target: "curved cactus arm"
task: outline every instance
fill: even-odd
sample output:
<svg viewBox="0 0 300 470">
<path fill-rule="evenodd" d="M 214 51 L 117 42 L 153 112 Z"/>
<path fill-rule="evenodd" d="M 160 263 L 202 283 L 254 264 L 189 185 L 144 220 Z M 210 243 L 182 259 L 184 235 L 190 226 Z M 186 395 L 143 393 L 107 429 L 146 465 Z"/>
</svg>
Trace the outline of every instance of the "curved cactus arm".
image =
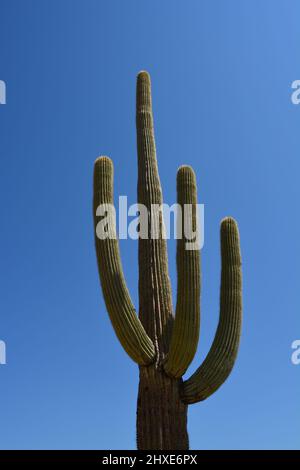
<svg viewBox="0 0 300 470">
<path fill-rule="evenodd" d="M 183 375 L 191 362 L 196 352 L 199 337 L 200 317 L 200 250 L 196 243 L 193 249 L 187 249 L 188 240 L 191 240 L 191 229 L 194 235 L 197 231 L 199 236 L 199 229 L 197 221 L 197 195 L 196 178 L 194 172 L 191 167 L 183 166 L 179 168 L 177 175 L 177 199 L 178 203 L 181 208 L 181 214 L 178 212 L 178 222 L 181 222 L 180 227 L 180 233 L 178 233 L 177 250 L 177 272 L 178 278 L 176 312 L 169 352 L 164 367 L 165 372 L 170 376 L 178 378 Z"/>
<path fill-rule="evenodd" d="M 94 168 L 94 193 L 93 206 L 95 230 L 95 241 L 99 273 L 106 305 L 114 329 L 123 347 L 130 357 L 136 362 L 141 365 L 145 365 L 154 361 L 155 355 L 155 351 L 154 346 L 151 340 L 147 335 L 140 321 L 137 316 L 127 288 L 123 273 L 120 256 L 114 221 L 111 217 L 113 205 L 113 165 L 111 160 L 107 157 L 101 157 L 96 160 Z M 106 228 L 109 229 L 109 236 L 105 239 L 103 234 L 106 230 L 99 231 L 99 207 L 103 208 L 102 216 L 108 214 L 107 219 L 108 223 Z"/>
<path fill-rule="evenodd" d="M 168 265 L 166 241 L 163 236 L 164 225 L 161 209 L 163 201 L 161 185 L 158 170 L 154 132 L 150 75 L 142 70 L 137 76 L 136 99 L 136 117 L 138 164 L 138 203 L 146 207 L 148 215 L 147 239 L 140 236 L 139 241 L 139 316 L 145 329 L 155 344 L 158 353 L 157 362 L 162 361 L 168 349 L 170 332 L 173 319 L 172 308 L 171 286 L 168 271 Z"/>
<path fill-rule="evenodd" d="M 183 383 L 183 398 L 184 402 L 189 404 L 204 400 L 212 394 L 222 385 L 229 375 L 233 367 L 238 351 L 240 337 L 242 316 L 241 262 L 238 227 L 233 218 L 225 218 L 221 224 L 221 254 L 222 262 L 221 283 L 220 306 L 220 317 L 216 335 L 211 348 L 206 358 L 203 363 L 198 369 L 188 380 Z"/>
</svg>

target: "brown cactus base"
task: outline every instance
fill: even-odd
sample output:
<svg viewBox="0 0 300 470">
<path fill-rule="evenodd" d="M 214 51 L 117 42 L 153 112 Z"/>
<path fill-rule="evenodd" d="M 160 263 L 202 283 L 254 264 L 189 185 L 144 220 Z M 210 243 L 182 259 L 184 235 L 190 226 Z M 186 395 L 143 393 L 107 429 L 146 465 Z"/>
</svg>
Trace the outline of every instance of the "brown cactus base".
<svg viewBox="0 0 300 470">
<path fill-rule="evenodd" d="M 137 408 L 137 446 L 139 450 L 187 450 L 189 447 L 189 442 L 187 430 L 187 405 L 183 403 L 180 397 L 180 390 L 182 383 L 182 379 L 173 379 L 169 377 L 160 369 L 153 365 L 146 367 L 140 367 L 140 378 Z"/>
</svg>

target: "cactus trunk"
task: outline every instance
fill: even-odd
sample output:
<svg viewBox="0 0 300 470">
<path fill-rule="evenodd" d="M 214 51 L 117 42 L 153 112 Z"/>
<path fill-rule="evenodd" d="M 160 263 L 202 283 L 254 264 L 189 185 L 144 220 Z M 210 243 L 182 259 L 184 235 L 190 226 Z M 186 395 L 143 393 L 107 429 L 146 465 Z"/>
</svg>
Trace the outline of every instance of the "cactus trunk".
<svg viewBox="0 0 300 470">
<path fill-rule="evenodd" d="M 183 403 L 180 397 L 180 391 L 182 383 L 182 379 L 174 379 L 168 376 L 154 365 L 148 367 L 140 366 L 140 378 L 137 409 L 137 448 L 141 450 L 187 450 L 189 446 L 187 427 L 187 405 Z"/>
</svg>

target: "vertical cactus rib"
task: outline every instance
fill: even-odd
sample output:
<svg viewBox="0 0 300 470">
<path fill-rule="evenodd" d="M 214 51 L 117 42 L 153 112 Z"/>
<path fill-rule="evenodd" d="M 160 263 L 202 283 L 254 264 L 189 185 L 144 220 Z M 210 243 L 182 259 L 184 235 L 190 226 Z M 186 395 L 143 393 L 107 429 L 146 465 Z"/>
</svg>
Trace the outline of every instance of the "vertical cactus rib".
<svg viewBox="0 0 300 470">
<path fill-rule="evenodd" d="M 168 272 L 168 266 L 166 240 L 162 238 L 163 222 L 161 212 L 158 223 L 159 230 L 157 239 L 151 237 L 151 230 L 155 226 L 151 212 L 153 205 L 162 206 L 162 193 L 157 164 L 153 124 L 150 75 L 143 71 L 137 75 L 136 107 L 137 148 L 138 152 L 138 203 L 144 205 L 148 211 L 148 239 L 139 238 L 139 299 L 140 303 L 139 314 L 142 323 L 147 333 L 154 342 L 159 353 L 158 362 L 162 359 L 168 348 L 170 330 L 173 319 L 172 314 L 171 285 Z"/>
<path fill-rule="evenodd" d="M 236 222 L 231 218 L 225 218 L 221 224 L 221 255 L 222 261 L 221 282 L 220 305 L 220 317 L 216 335 L 211 348 L 206 358 L 203 363 L 198 369 L 188 380 L 183 383 L 183 392 L 182 397 L 185 403 L 189 404 L 204 400 L 216 391 L 228 377 L 233 367 L 237 355 L 240 337 L 242 316 L 242 291 L 241 268 L 241 259 L 239 241 L 239 234 Z"/>
<path fill-rule="evenodd" d="M 113 238 L 99 239 L 96 233 L 96 229 L 99 218 L 96 214 L 97 207 L 102 204 L 108 204 L 113 205 L 113 165 L 111 160 L 107 157 L 101 157 L 96 160 L 94 168 L 94 190 L 93 207 L 95 231 L 95 242 L 99 273 L 104 297 L 107 309 L 114 329 L 123 347 L 130 357 L 136 362 L 141 365 L 145 365 L 154 361 L 155 355 L 155 351 L 154 346 L 151 340 L 147 335 L 140 321 L 137 316 L 130 297 L 123 274 L 117 238 Z"/>
<path fill-rule="evenodd" d="M 184 374 L 192 360 L 196 352 L 199 337 L 200 317 L 200 249 L 186 250 L 187 235 L 185 226 L 186 214 L 191 215 L 192 219 L 189 223 L 191 223 L 194 234 L 197 228 L 196 212 L 197 196 L 196 177 L 191 167 L 183 166 L 179 168 L 177 175 L 177 199 L 178 203 L 181 207 L 182 221 L 182 237 L 177 240 L 177 272 L 178 278 L 177 295 L 176 312 L 170 347 L 164 366 L 165 372 L 172 377 L 179 378 Z"/>
</svg>

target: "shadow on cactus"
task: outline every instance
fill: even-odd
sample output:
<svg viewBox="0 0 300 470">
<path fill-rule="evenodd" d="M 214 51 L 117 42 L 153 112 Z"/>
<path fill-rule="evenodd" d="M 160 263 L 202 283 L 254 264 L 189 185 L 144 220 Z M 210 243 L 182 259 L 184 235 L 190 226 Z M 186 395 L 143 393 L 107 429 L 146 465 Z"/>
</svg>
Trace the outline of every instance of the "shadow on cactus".
<svg viewBox="0 0 300 470">
<path fill-rule="evenodd" d="M 139 239 L 139 316 L 135 311 L 124 278 L 117 239 L 99 239 L 96 235 L 96 250 L 101 284 L 108 313 L 117 336 L 128 355 L 139 365 L 140 377 L 137 408 L 137 449 L 171 450 L 189 448 L 187 428 L 187 405 L 205 400 L 219 388 L 230 374 L 237 355 L 240 337 L 242 309 L 241 290 L 241 263 L 238 227 L 233 218 L 225 218 L 221 223 L 221 273 L 220 316 L 217 331 L 209 353 L 195 373 L 187 381 L 182 379 L 196 352 L 199 336 L 200 314 L 200 250 L 185 250 L 185 237 L 177 241 L 177 263 L 178 283 L 175 316 L 173 312 L 171 289 L 168 268 L 166 240 L 162 236 L 157 239 Z M 162 193 L 157 164 L 153 125 L 150 76 L 143 70 L 137 77 L 136 112 L 138 163 L 138 203 L 145 205 L 149 212 L 152 204 L 162 204 Z M 113 203 L 113 163 L 108 157 L 100 157 L 95 161 L 94 176 L 94 219 L 96 228 L 98 220 L 96 209 L 101 204 Z M 190 166 L 181 166 L 177 174 L 177 199 L 184 213 L 184 204 L 197 204 L 197 191 L 195 174 Z M 151 219 L 147 230 L 151 233 Z"/>
</svg>

